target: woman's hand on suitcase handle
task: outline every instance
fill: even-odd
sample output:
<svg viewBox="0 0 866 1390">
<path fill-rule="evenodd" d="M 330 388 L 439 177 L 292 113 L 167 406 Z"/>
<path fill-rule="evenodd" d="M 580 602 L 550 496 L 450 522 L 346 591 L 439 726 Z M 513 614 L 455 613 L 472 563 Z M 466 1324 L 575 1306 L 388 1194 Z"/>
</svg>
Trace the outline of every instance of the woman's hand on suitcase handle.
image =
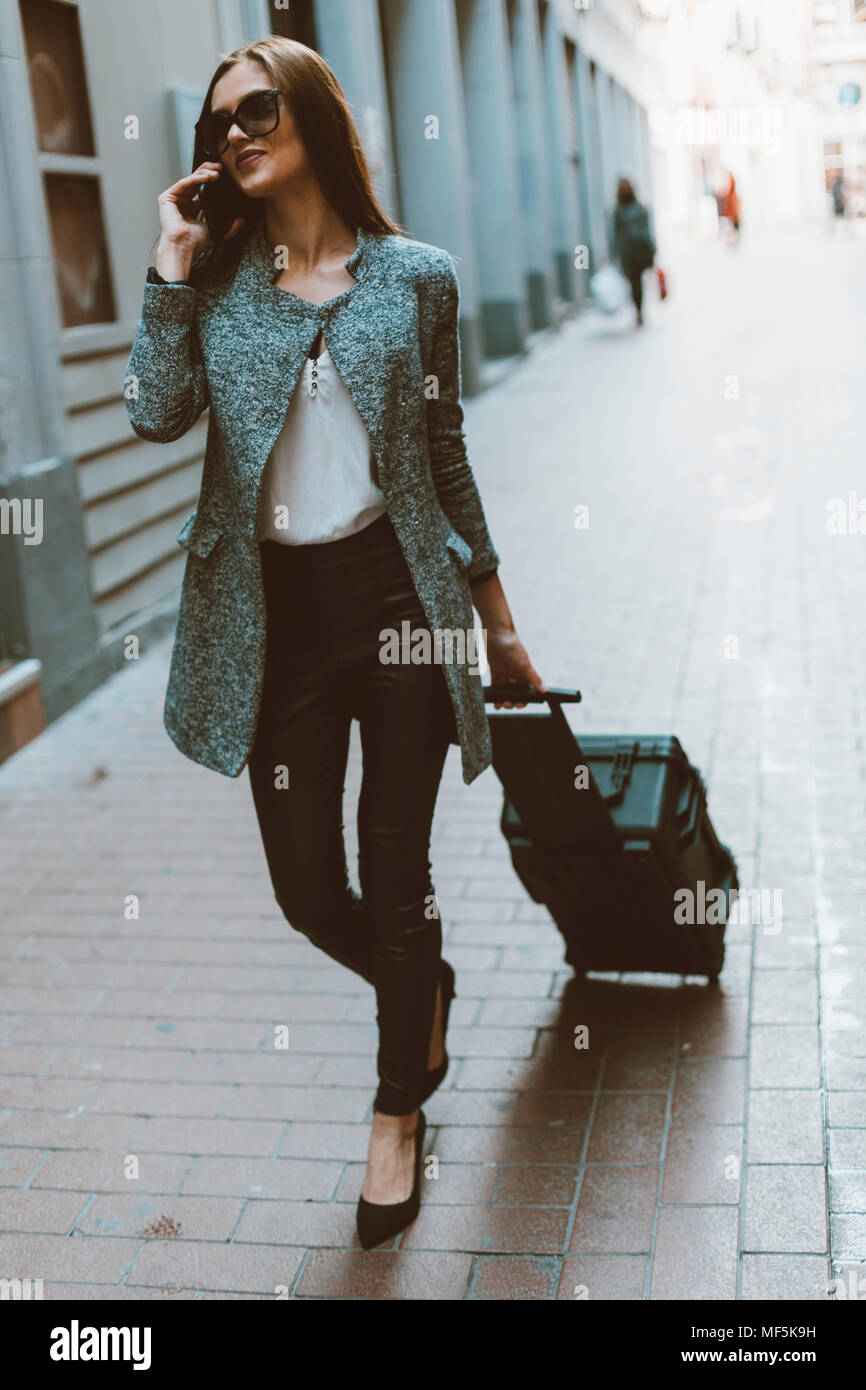
<svg viewBox="0 0 866 1390">
<path fill-rule="evenodd" d="M 522 685 L 530 685 L 542 692 L 548 689 L 540 676 L 536 671 L 516 631 L 512 628 L 509 632 L 487 632 L 487 653 L 491 676 L 491 685 L 515 683 Z M 525 702 L 506 701 L 493 704 L 495 709 L 526 708 Z"/>
<path fill-rule="evenodd" d="M 543 693 L 547 687 L 532 665 L 529 657 L 518 636 L 498 572 L 472 587 L 473 602 L 481 618 L 485 633 L 487 656 L 491 673 L 491 684 L 512 683 L 531 686 Z M 494 708 L 525 708 L 525 702 L 507 702 L 496 702 Z"/>
</svg>

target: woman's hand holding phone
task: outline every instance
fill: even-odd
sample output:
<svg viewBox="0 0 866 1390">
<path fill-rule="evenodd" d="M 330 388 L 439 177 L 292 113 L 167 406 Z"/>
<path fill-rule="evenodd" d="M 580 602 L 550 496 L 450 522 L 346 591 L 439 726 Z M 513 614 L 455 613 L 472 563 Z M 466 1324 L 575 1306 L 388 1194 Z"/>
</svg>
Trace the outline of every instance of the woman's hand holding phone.
<svg viewBox="0 0 866 1390">
<path fill-rule="evenodd" d="M 216 182 L 223 173 L 223 166 L 218 161 L 205 161 L 191 174 L 181 179 L 162 193 L 157 200 L 160 231 L 160 236 L 154 259 L 156 270 L 165 280 L 182 280 L 188 278 L 194 260 L 211 245 L 212 239 L 197 190 L 202 183 Z M 243 218 L 236 218 L 226 235 L 232 237 L 243 224 Z"/>
</svg>

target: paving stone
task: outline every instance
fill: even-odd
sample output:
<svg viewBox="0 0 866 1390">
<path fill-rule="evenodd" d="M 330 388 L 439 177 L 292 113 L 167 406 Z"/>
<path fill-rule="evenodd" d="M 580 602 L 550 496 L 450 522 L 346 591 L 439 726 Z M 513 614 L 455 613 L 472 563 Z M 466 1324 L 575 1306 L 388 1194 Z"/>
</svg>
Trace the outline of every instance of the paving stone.
<svg viewBox="0 0 866 1390">
<path fill-rule="evenodd" d="M 574 1051 L 562 1059 L 530 1059 L 525 1062 L 511 1059 L 463 1058 L 460 1064 L 456 1082 L 457 1089 L 481 1090 L 486 1089 L 500 1090 L 504 1087 L 522 1091 L 556 1090 L 593 1091 L 598 1081 L 602 1059 L 600 1055 Z"/>
<path fill-rule="evenodd" d="M 194 1155 L 213 1154 L 263 1157 L 273 1154 L 285 1130 L 285 1123 L 278 1121 L 167 1118 L 160 1117 L 143 1120 L 135 1134 L 134 1150 L 142 1155 L 151 1152 L 167 1153 L 178 1152 Z"/>
<path fill-rule="evenodd" d="M 548 1301 L 555 1298 L 561 1272 L 559 1262 L 541 1257 L 479 1256 L 476 1260 L 470 1292 L 466 1295 L 470 1300 L 509 1301 Z"/>
<path fill-rule="evenodd" d="M 574 1201 L 580 1174 L 578 1166 L 528 1165 L 510 1165 L 499 1169 L 499 1182 L 496 1192 L 496 1200 L 507 1205 L 530 1206 L 534 1205 L 570 1207 Z M 445 1170 L 445 1176 L 449 1178 L 461 1169 L 453 1165 Z"/>
<path fill-rule="evenodd" d="M 858 1261 L 866 1261 L 866 1214 L 841 1213 L 830 1215 L 831 1230 L 832 1248 L 836 1259 Z"/>
<path fill-rule="evenodd" d="M 174 1079 L 187 1060 L 187 1054 L 184 1050 L 144 1053 L 131 1048 L 83 1047 L 63 1047 L 57 1049 L 45 1067 L 48 1076 L 75 1077 L 87 1076 L 99 1079 L 124 1080 L 131 1082 L 159 1080 L 168 1082 Z"/>
<path fill-rule="evenodd" d="M 472 1255 L 459 1253 L 403 1251 L 395 1252 L 375 1250 L 366 1251 L 313 1251 L 306 1262 L 295 1292 L 297 1298 L 404 1300 L 442 1301 L 462 1299 L 466 1293 L 472 1266 Z"/>
<path fill-rule="evenodd" d="M 333 1123 L 320 1123 L 293 1121 L 279 1146 L 277 1157 L 283 1158 L 360 1160 L 366 1161 L 369 1137 L 368 1126 Z"/>
<path fill-rule="evenodd" d="M 88 1085 L 86 1109 L 89 1114 L 133 1114 L 137 1117 L 165 1116 L 210 1118 L 225 1110 L 234 1093 L 230 1085 L 190 1085 L 179 1081 L 168 1085 L 155 1083 L 138 1083 L 133 1087 L 125 1081 L 100 1081 L 96 1086 Z M 55 1084 L 68 1088 L 70 1083 L 64 1080 Z"/>
<path fill-rule="evenodd" d="M 806 930 L 783 931 L 778 936 L 758 934 L 755 941 L 753 963 L 755 970 L 801 968 L 813 968 L 817 963 L 817 937 Z"/>
<path fill-rule="evenodd" d="M 141 1241 L 128 1239 L 39 1234 L 30 1232 L 5 1235 L 3 1239 L 3 1265 L 5 1278 L 56 1280 L 75 1283 L 117 1284 L 131 1268 L 141 1247 Z"/>
<path fill-rule="evenodd" d="M 604 1253 L 634 1253 L 649 1252 L 659 1184 L 659 1171 L 658 1167 L 621 1165 L 612 1167 L 590 1166 L 585 1170 L 570 1245 L 571 1252 Z"/>
<path fill-rule="evenodd" d="M 219 1196 L 225 1195 L 263 1199 L 323 1201 L 334 1196 L 344 1168 L 342 1161 L 331 1161 L 278 1158 L 254 1158 L 203 1157 L 192 1160 L 187 1159 L 180 1189 L 184 1194 Z"/>
<path fill-rule="evenodd" d="M 712 1206 L 670 1207 L 660 1210 L 652 1268 L 650 1299 L 687 1300 L 732 1299 L 736 1296 L 737 1262 L 737 1209 Z"/>
<path fill-rule="evenodd" d="M 749 1163 L 823 1163 L 825 1158 L 823 1114 L 820 1092 L 785 1089 L 751 1091 L 749 1097 L 747 1158 Z"/>
<path fill-rule="evenodd" d="M 441 1163 L 489 1162 L 506 1164 L 547 1163 L 556 1165 L 573 1164 L 579 1161 L 586 1134 L 586 1126 L 557 1125 L 553 1126 L 515 1126 L 507 1128 L 456 1126 L 443 1126 L 438 1130 L 433 1150 Z"/>
<path fill-rule="evenodd" d="M 852 1128 L 866 1128 L 866 1091 L 852 1091 L 845 1092 L 839 1091 L 830 1092 L 827 1097 L 827 1106 L 828 1122 L 831 1129 Z"/>
<path fill-rule="evenodd" d="M 684 1007 L 680 1029 L 680 1048 L 688 1051 L 690 1058 L 707 1057 L 741 1057 L 746 1054 L 748 1033 L 748 1009 L 745 1001 L 713 993 L 706 1001 L 689 1001 Z"/>
<path fill-rule="evenodd" d="M 817 1025 L 791 1025 L 754 1025 L 751 1030 L 749 1069 L 749 1083 L 752 1088 L 764 1088 L 821 1086 L 821 1068 L 819 1031 Z"/>
<path fill-rule="evenodd" d="M 86 1194 L 73 1192 L 47 1192 L 36 1190 L 12 1190 L 4 1192 L 0 1209 L 0 1229 L 4 1232 L 38 1233 L 61 1235 L 68 1235 L 89 1201 Z"/>
<path fill-rule="evenodd" d="M 591 1132 L 587 1155 L 588 1163 L 656 1163 L 660 1160 L 666 1109 L 665 1097 L 657 1094 L 629 1095 L 607 1093 L 600 1096 Z"/>
<path fill-rule="evenodd" d="M 227 1119 L 307 1120 L 363 1122 L 370 1107 L 369 1097 L 362 1090 L 336 1087 L 321 1088 L 258 1085 L 236 1087 L 221 1109 L 222 1115 Z"/>
<path fill-rule="evenodd" d="M 48 1155 L 31 1180 L 32 1189 L 76 1190 L 88 1193 L 139 1191 L 150 1193 L 174 1193 L 193 1161 L 187 1156 L 171 1154 L 138 1154 L 138 1176 L 131 1176 L 126 1154 L 105 1152 L 101 1150 L 62 1150 Z"/>
<path fill-rule="evenodd" d="M 46 1155 L 42 1148 L 18 1148 L 0 1149 L 0 1188 L 16 1188 L 25 1186 L 44 1163 Z"/>
<path fill-rule="evenodd" d="M 298 1271 L 304 1252 L 293 1247 L 194 1241 L 154 1240 L 146 1243 L 126 1281 L 128 1287 L 144 1290 L 153 1287 L 168 1288 L 172 1287 L 231 1292 L 258 1292 L 275 1296 L 278 1289 L 291 1286 Z"/>
<path fill-rule="evenodd" d="M 866 1130 L 859 1128 L 844 1128 L 829 1130 L 829 1146 L 830 1166 L 834 1169 L 854 1168 L 859 1169 L 866 1168 Z"/>
<path fill-rule="evenodd" d="M 566 1257 L 557 1298 L 562 1301 L 639 1301 L 643 1299 L 647 1260 L 643 1255 L 590 1255 L 583 1254 Z"/>
<path fill-rule="evenodd" d="M 112 1116 L 92 1115 L 87 1113 L 67 1114 L 51 1111 L 20 1110 L 11 1114 L 0 1126 L 0 1144 L 5 1145 L 20 1145 L 59 1149 L 109 1149 L 117 1151 L 127 1147 L 146 1122 L 135 1116 Z"/>
<path fill-rule="evenodd" d="M 809 970 L 768 970 L 755 973 L 752 1003 L 752 1022 L 758 1024 L 787 1023 L 807 1023 L 816 1021 L 818 1017 L 818 1005 L 817 984 L 814 973 Z"/>
<path fill-rule="evenodd" d="M 751 1253 L 764 1251 L 774 1253 L 792 1252 L 824 1254 L 827 1250 L 827 1226 L 825 1206 L 825 1172 L 822 1166 L 780 1165 L 762 1166 L 748 1165 L 746 1169 L 746 1185 L 744 1250 Z"/>
<path fill-rule="evenodd" d="M 558 1254 L 562 1252 L 570 1215 L 564 1210 L 481 1205 L 463 1206 L 427 1205 L 423 1204 L 417 1220 L 402 1236 L 400 1249 L 432 1249 L 531 1254 Z"/>
<path fill-rule="evenodd" d="M 676 1047 L 674 1029 L 627 1029 L 618 1033 L 608 1041 L 604 1056 L 603 1091 L 626 1090 L 667 1090 L 671 1084 Z"/>
<path fill-rule="evenodd" d="M 791 1256 L 746 1254 L 742 1258 L 742 1274 L 741 1297 L 745 1300 L 762 1300 L 784 1302 L 803 1300 L 826 1302 L 828 1298 L 829 1268 L 826 1256 L 810 1255 Z"/>
<path fill-rule="evenodd" d="M 678 1066 L 673 1097 L 672 1116 L 674 1124 L 692 1125 L 705 1124 L 741 1124 L 744 1118 L 745 1078 L 745 1062 L 740 1059 L 712 1058 L 708 1059 L 681 1060 Z"/>
<path fill-rule="evenodd" d="M 669 1132 L 661 1197 L 662 1203 L 699 1205 L 739 1203 L 741 1194 L 741 1183 L 743 1131 L 739 1125 L 695 1125 L 686 1127 L 673 1127 Z"/>
<path fill-rule="evenodd" d="M 830 1212 L 854 1212 L 866 1214 L 866 1170 L 830 1170 L 829 1175 Z"/>
<path fill-rule="evenodd" d="M 241 1200 L 186 1196 L 164 1196 L 128 1193 L 98 1196 L 79 1219 L 77 1229 L 85 1235 L 108 1236 L 118 1235 L 152 1239 L 229 1241 L 238 1224 L 243 1207 Z"/>
<path fill-rule="evenodd" d="M 355 1229 L 356 1203 L 344 1201 L 281 1201 L 255 1200 L 248 1205 L 235 1233 L 235 1241 L 270 1245 L 279 1244 L 301 1246 L 350 1248 L 359 1245 Z"/>
</svg>

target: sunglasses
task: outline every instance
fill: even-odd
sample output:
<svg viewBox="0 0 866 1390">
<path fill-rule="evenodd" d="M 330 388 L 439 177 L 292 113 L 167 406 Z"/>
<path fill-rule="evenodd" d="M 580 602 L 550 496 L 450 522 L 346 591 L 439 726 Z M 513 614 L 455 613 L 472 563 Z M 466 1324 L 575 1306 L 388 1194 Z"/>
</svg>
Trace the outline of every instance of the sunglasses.
<svg viewBox="0 0 866 1390">
<path fill-rule="evenodd" d="M 195 128 L 206 154 L 213 159 L 218 158 L 229 146 L 228 134 L 235 123 L 244 134 L 250 137 L 265 135 L 276 129 L 280 119 L 279 96 L 281 91 L 275 88 L 252 93 L 241 101 L 233 113 L 218 112 L 205 114 L 196 124 Z"/>
</svg>

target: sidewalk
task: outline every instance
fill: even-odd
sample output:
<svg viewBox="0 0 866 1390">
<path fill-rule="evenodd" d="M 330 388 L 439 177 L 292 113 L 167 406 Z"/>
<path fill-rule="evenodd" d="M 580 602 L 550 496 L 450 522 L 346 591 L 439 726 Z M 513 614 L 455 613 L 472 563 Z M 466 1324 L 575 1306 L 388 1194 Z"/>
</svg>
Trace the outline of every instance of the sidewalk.
<svg viewBox="0 0 866 1390">
<path fill-rule="evenodd" d="M 467 409 L 468 441 L 511 604 L 533 661 L 550 684 L 578 684 L 586 702 L 570 715 L 576 731 L 675 732 L 708 782 L 713 823 L 737 856 L 741 885 L 783 893 L 783 929 L 729 924 L 727 962 L 718 991 L 679 977 L 595 977 L 576 989 L 555 927 L 520 889 L 497 825 L 502 793 L 492 769 L 467 789 L 452 748 L 437 810 L 432 856 L 448 957 L 459 973 L 447 1044 L 453 1060 L 447 1083 L 426 1105 L 432 1170 L 417 1223 L 388 1249 L 361 1252 L 353 1235 L 376 1075 L 373 993 L 290 930 L 274 903 L 246 777 L 225 779 L 182 758 L 160 726 L 170 642 L 148 652 L 0 769 L 0 862 L 5 888 L 0 957 L 0 1278 L 43 1278 L 46 1299 L 332 1298 L 441 1299 L 827 1299 L 832 1274 L 866 1273 L 866 796 L 865 536 L 826 534 L 826 502 L 863 487 L 862 324 L 866 269 L 861 246 L 794 240 L 688 252 L 671 262 L 672 298 L 662 306 L 651 293 L 645 330 L 585 315 Z M 360 770 L 356 738 L 346 796 L 349 839 Z M 589 1052 L 573 1049 L 576 1025 L 590 1026 Z M 589 506 L 590 529 L 574 529 L 576 506 Z"/>
</svg>

